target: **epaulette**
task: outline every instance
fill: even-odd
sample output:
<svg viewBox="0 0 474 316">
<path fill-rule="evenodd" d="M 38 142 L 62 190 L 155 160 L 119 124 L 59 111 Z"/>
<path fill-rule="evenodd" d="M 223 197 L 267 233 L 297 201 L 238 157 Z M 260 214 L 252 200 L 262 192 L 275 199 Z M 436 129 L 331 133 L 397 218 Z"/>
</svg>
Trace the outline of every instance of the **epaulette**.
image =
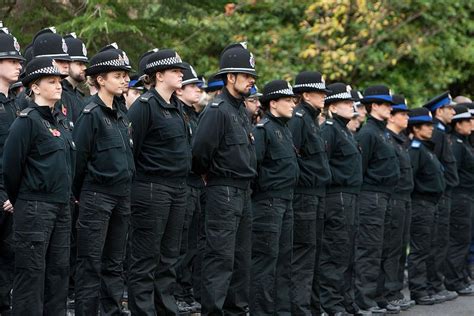
<svg viewBox="0 0 474 316">
<path fill-rule="evenodd" d="M 438 129 L 442 131 L 445 131 L 446 129 L 446 128 L 443 124 L 442 125 L 439 121 L 436 126 L 437 128 Z"/>
<path fill-rule="evenodd" d="M 219 107 L 220 104 L 223 103 L 223 100 L 219 100 L 221 101 L 212 101 L 210 105 L 210 107 L 215 108 Z"/>
<path fill-rule="evenodd" d="M 30 107 L 28 107 L 26 108 L 20 112 L 19 117 L 27 117 L 31 111 L 32 111 L 36 108 Z"/>
<path fill-rule="evenodd" d="M 325 121 L 326 126 L 327 125 L 333 125 L 334 123 L 332 120 L 328 119 Z"/>
<path fill-rule="evenodd" d="M 269 122 L 269 119 L 267 118 L 263 118 L 260 122 L 256 124 L 256 127 L 259 128 L 263 128 L 265 124 Z"/>
<path fill-rule="evenodd" d="M 90 103 L 86 106 L 85 107 L 83 111 L 83 113 L 90 113 L 94 108 L 98 106 L 99 105 L 93 102 L 91 103 Z"/>
<path fill-rule="evenodd" d="M 414 148 L 420 148 L 421 146 L 421 142 L 417 140 L 413 140 L 411 143 L 411 147 Z"/>
<path fill-rule="evenodd" d="M 148 102 L 148 100 L 154 95 L 150 92 L 148 91 L 146 92 L 139 97 L 140 101 Z"/>
<path fill-rule="evenodd" d="M 302 109 L 301 109 L 297 111 L 296 110 L 295 115 L 299 117 L 303 117 L 305 115 L 305 111 Z"/>
<path fill-rule="evenodd" d="M 462 140 L 458 138 L 455 140 L 459 143 L 463 143 L 463 140 Z"/>
</svg>

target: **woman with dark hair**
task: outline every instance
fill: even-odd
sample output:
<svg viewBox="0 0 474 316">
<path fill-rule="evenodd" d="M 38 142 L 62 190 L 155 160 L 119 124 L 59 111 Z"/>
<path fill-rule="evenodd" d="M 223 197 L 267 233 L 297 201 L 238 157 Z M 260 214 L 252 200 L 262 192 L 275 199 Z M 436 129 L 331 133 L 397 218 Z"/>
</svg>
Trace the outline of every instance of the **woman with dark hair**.
<svg viewBox="0 0 474 316">
<path fill-rule="evenodd" d="M 79 212 L 77 224 L 77 255 L 75 315 L 97 315 L 100 301 L 100 313 L 104 315 L 121 314 L 120 300 L 122 296 L 124 283 L 122 278 L 124 254 L 130 215 L 130 201 L 131 183 L 135 170 L 132 153 L 128 119 L 121 109 L 118 98 L 122 95 L 128 69 L 120 53 L 114 50 L 108 50 L 99 53 L 91 58 L 90 66 L 86 70 L 86 74 L 91 77 L 98 92 L 85 107 L 75 126 L 73 134 L 77 147 L 77 159 L 73 190 L 74 195 L 79 202 Z"/>
<path fill-rule="evenodd" d="M 28 107 L 22 111 L 12 125 L 4 147 L 3 164 L 5 189 L 14 208 L 13 219 L 13 235 L 15 243 L 15 273 L 13 287 L 13 315 L 66 315 L 66 302 L 69 272 L 70 213 L 69 203 L 73 173 L 73 166 L 75 146 L 64 118 L 54 111 L 54 105 L 62 96 L 61 80 L 63 76 L 50 57 L 39 57 L 32 60 L 27 67 L 21 83 L 30 90 Z"/>
</svg>

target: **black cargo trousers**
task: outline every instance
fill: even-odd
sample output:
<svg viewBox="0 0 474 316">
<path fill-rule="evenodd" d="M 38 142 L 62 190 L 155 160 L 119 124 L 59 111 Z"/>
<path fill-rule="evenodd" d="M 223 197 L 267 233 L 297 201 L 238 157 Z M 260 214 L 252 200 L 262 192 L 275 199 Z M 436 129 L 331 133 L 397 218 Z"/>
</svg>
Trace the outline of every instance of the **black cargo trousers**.
<svg viewBox="0 0 474 316">
<path fill-rule="evenodd" d="M 202 280 L 201 293 L 202 315 L 246 315 L 248 308 L 249 300 L 251 254 L 251 243 L 252 223 L 250 189 L 223 185 L 207 186 L 206 188 L 205 227 L 206 244 L 202 264 Z"/>
<path fill-rule="evenodd" d="M 13 287 L 13 315 L 65 315 L 69 273 L 70 229 L 71 222 L 69 204 L 52 203 L 34 200 L 28 200 L 18 199 L 15 204 L 13 233 L 15 248 L 15 273 Z"/>
</svg>

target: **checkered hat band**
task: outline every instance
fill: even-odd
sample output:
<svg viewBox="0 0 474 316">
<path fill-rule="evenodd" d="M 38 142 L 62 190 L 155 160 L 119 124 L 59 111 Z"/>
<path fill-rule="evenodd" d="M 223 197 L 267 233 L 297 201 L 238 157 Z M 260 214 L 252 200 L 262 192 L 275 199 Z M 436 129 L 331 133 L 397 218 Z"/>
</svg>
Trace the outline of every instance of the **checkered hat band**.
<svg viewBox="0 0 474 316">
<path fill-rule="evenodd" d="M 326 85 L 323 83 L 304 83 L 300 84 L 296 84 L 292 87 L 295 88 L 311 88 L 322 89 L 320 90 L 326 89 Z"/>
<path fill-rule="evenodd" d="M 268 93 L 270 95 L 275 94 L 292 95 L 294 94 L 292 89 L 288 89 L 287 87 L 287 89 L 283 89 Z"/>
<path fill-rule="evenodd" d="M 146 69 L 149 69 L 157 66 L 172 65 L 177 64 L 182 62 L 180 58 L 174 57 L 171 57 L 167 58 L 159 60 L 146 64 Z"/>
<path fill-rule="evenodd" d="M 100 66 L 112 66 L 121 67 L 126 66 L 126 65 L 123 59 L 115 59 L 113 60 L 109 60 L 102 62 L 100 62 L 96 64 L 90 66 L 90 68 Z"/>
<path fill-rule="evenodd" d="M 41 68 L 37 70 L 36 70 L 29 74 L 31 77 L 31 75 L 40 74 L 47 74 L 56 75 L 61 74 L 58 68 L 53 66 L 48 66 L 50 67 Z"/>
<path fill-rule="evenodd" d="M 348 92 L 342 92 L 344 93 L 333 94 L 335 95 L 330 95 L 325 97 L 325 100 L 338 99 L 351 99 L 352 97 L 352 95 Z"/>
</svg>

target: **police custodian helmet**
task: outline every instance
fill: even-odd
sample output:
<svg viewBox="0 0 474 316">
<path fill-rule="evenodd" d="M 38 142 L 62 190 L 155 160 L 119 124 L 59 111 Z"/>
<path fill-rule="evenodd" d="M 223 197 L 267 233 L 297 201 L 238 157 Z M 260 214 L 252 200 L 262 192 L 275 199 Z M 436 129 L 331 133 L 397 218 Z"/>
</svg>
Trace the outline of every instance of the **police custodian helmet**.
<svg viewBox="0 0 474 316">
<path fill-rule="evenodd" d="M 246 42 L 237 43 L 231 44 L 224 49 L 221 54 L 220 59 L 220 68 L 216 75 L 221 76 L 228 73 L 245 73 L 257 77 L 257 74 L 255 70 L 255 59 L 253 55 L 247 48 Z"/>
</svg>

